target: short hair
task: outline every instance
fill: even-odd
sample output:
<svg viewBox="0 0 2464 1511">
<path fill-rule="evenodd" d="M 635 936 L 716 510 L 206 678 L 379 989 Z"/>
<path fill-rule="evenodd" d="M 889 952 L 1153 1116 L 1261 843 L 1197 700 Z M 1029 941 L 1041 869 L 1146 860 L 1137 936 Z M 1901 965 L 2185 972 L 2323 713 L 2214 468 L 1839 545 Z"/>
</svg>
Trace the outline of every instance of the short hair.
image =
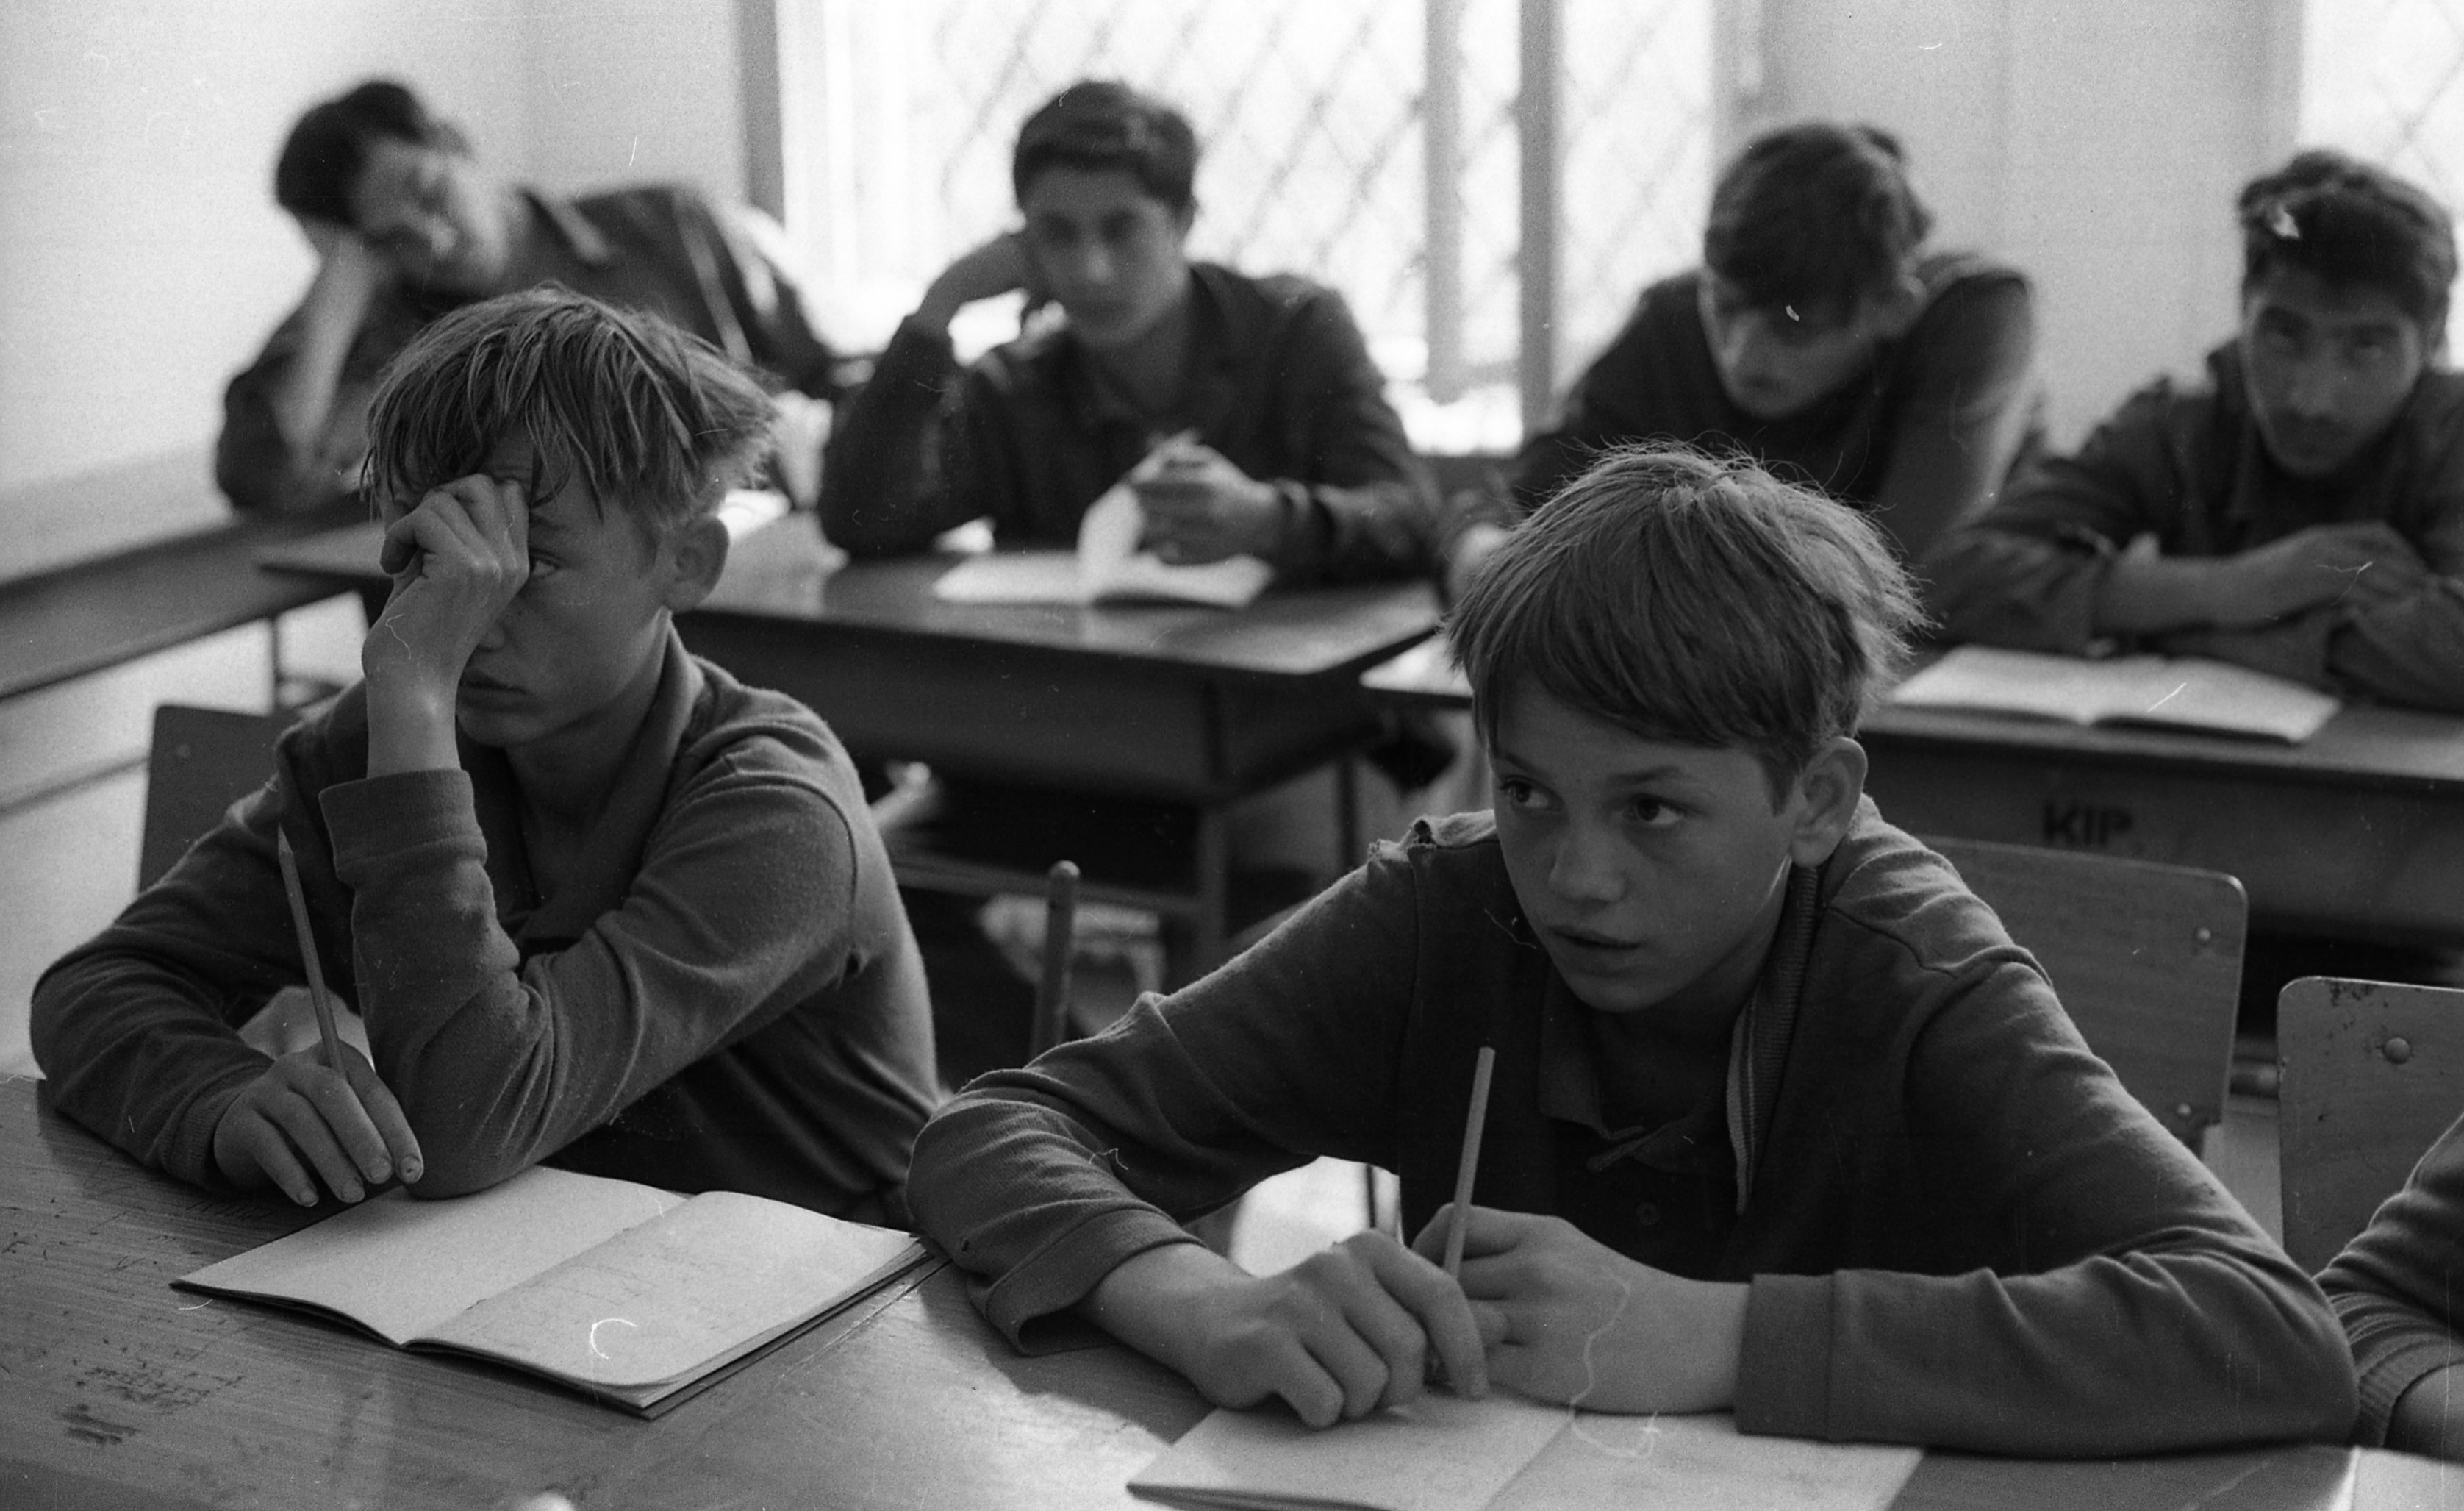
<svg viewBox="0 0 2464 1511">
<path fill-rule="evenodd" d="M 715 508 L 724 490 L 748 477 L 771 435 L 775 407 L 756 381 L 706 343 L 650 314 L 628 312 L 551 285 L 466 305 L 430 324 L 386 367 L 371 404 L 363 486 L 371 500 L 412 497 L 477 470 L 508 435 L 525 435 L 533 446 L 532 498 L 545 498 L 577 478 L 598 507 L 621 506 L 653 538 Z"/>
<path fill-rule="evenodd" d="M 1191 209 L 1198 147 L 1191 122 L 1170 103 L 1114 80 L 1083 80 L 1067 87 L 1029 116 L 1021 129 L 1013 156 L 1013 189 L 1022 205 L 1034 179 L 1048 167 L 1065 167 L 1090 171 L 1116 169 L 1129 173 L 1144 191 L 1178 213 Z"/>
<path fill-rule="evenodd" d="M 1898 140 L 1876 126 L 1815 122 L 1781 127 L 1753 139 L 1722 174 L 1713 194 L 1704 239 L 1704 263 L 1717 277 L 1737 286 L 1756 308 L 1789 307 L 1844 315 L 1863 297 L 1887 293 L 1903 275 L 1933 220 L 1911 182 Z"/>
<path fill-rule="evenodd" d="M 1706 747 L 1743 747 L 1763 763 L 1775 808 L 1824 741 L 1856 732 L 1869 700 L 1899 675 L 1922 614 L 1908 578 L 1875 525 L 1859 511 L 1775 478 L 1747 458 L 1715 459 L 1685 446 L 1626 446 L 1608 452 L 1507 538 L 1458 600 L 1448 622 L 1455 654 L 1471 682 L 1476 724 L 1487 741 L 1514 686 L 1531 681 L 1567 707 L 1652 740 Z"/>
<path fill-rule="evenodd" d="M 278 206 L 297 217 L 320 219 L 347 227 L 354 223 L 350 198 L 373 144 L 382 139 L 399 140 L 419 146 L 467 153 L 468 144 L 455 125 L 431 114 L 414 91 L 395 80 L 375 78 L 310 108 L 292 128 L 275 167 L 275 193 Z"/>
<path fill-rule="evenodd" d="M 2242 291 L 2247 296 L 2275 266 L 2298 267 L 2333 285 L 2360 285 L 2384 291 L 2432 335 L 2442 332 L 2458 260 L 2451 219 L 2426 192 L 2389 171 L 2332 149 L 2312 148 L 2245 185 L 2235 204 L 2245 248 Z"/>
</svg>

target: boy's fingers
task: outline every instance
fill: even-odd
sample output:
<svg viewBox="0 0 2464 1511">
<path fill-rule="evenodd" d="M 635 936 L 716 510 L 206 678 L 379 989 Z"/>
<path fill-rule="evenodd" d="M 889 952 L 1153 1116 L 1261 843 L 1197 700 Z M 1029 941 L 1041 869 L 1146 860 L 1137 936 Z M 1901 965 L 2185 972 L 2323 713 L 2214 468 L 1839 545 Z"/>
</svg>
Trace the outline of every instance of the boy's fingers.
<svg viewBox="0 0 2464 1511">
<path fill-rule="evenodd" d="M 1448 1379 L 1460 1393 L 1476 1396 L 1485 1392 L 1486 1381 L 1482 1330 L 1463 1288 L 1432 1262 L 1398 1248 L 1382 1251 L 1374 1262 L 1386 1291 L 1409 1314 L 1404 1323 L 1413 1333 L 1413 1357 L 1407 1361 L 1389 1349 L 1389 1362 L 1409 1368 L 1414 1382 L 1424 1374 L 1426 1353 L 1433 1348 Z"/>
<path fill-rule="evenodd" d="M 232 1139 L 242 1159 L 298 1206 L 315 1206 L 319 1198 L 318 1185 L 303 1167 L 278 1128 L 260 1113 L 243 1113 Z"/>
<path fill-rule="evenodd" d="M 359 1201 L 364 1193 L 359 1174 L 336 1139 L 319 1108 L 297 1090 L 274 1099 L 268 1110 L 277 1128 L 328 1189 L 346 1203 Z"/>
<path fill-rule="evenodd" d="M 414 1134 L 398 1100 L 357 1050 L 345 1047 L 346 1066 L 353 1088 L 390 1156 L 393 1168 L 406 1183 L 415 1183 L 424 1175 L 424 1160 Z"/>
<path fill-rule="evenodd" d="M 1338 1315 L 1326 1325 L 1311 1331 L 1305 1340 L 1308 1350 L 1340 1390 L 1339 1411 L 1345 1418 L 1357 1418 L 1375 1409 L 1388 1387 L 1390 1372 L 1386 1360 L 1355 1330 L 1348 1319 Z"/>
</svg>

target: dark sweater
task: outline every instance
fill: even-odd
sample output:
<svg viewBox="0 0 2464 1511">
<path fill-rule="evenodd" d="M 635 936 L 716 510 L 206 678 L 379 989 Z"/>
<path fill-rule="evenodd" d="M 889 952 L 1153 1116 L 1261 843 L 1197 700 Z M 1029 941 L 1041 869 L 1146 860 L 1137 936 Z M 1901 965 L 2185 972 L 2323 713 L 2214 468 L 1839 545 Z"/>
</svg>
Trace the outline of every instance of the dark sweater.
<svg viewBox="0 0 2464 1511">
<path fill-rule="evenodd" d="M 1953 638 L 2077 655 L 2098 644 L 2094 609 L 2113 557 L 2142 534 L 2153 535 L 2167 556 L 2219 557 L 2240 554 L 2318 523 L 2384 521 L 2419 552 L 2432 575 L 2421 589 L 2402 601 L 2364 610 L 2332 603 L 2249 631 L 2187 630 L 2145 636 L 2142 648 L 2173 654 L 2220 656 L 2345 693 L 2451 712 L 2464 712 L 2464 375 L 2443 369 L 2424 374 L 2388 433 L 2333 479 L 2313 482 L 2287 475 L 2270 459 L 2250 409 L 2236 344 L 2211 352 L 2204 384 L 2157 381 L 2129 399 L 2071 456 L 2039 458 L 2016 475 L 2000 504 L 1938 544 L 1927 566 L 1944 628 Z"/>
<path fill-rule="evenodd" d="M 1188 429 L 1252 478 L 1273 482 L 1281 500 L 1282 529 L 1269 558 L 1283 583 L 1338 582 L 1418 575 L 1432 566 L 1434 509 L 1378 371 L 1339 295 L 1294 277 L 1249 278 L 1211 264 L 1192 264 L 1190 385 L 1180 411 L 1161 416 L 1139 415 L 1100 389 L 1066 326 L 1001 345 L 962 373 L 946 333 L 903 323 L 864 389 L 846 405 L 829 442 L 821 504 L 825 534 L 859 558 L 919 551 L 951 526 L 988 517 L 1002 544 L 1069 547 L 1085 510 L 1166 434 Z"/>
<path fill-rule="evenodd" d="M 2459 1119 L 2427 1150 L 2402 1190 L 2382 1205 L 2367 1227 L 2321 1273 L 2320 1280 L 2348 1333 L 2357 1367 L 2361 1400 L 2360 1441 L 2383 1446 L 2394 1410 L 2408 1390 L 2435 1370 L 2464 1366 L 2464 1344 L 2457 1336 L 2464 1297 L 2464 1119 Z"/>
<path fill-rule="evenodd" d="M 1014 1339 L 1031 1320 L 1075 1303 L 1124 1258 L 1190 1237 L 1176 1224 L 1317 1154 L 1375 1163 L 1400 1172 L 1407 1233 L 1449 1197 L 1473 1057 L 1484 1039 L 1500 1055 L 1475 1200 L 1498 1208 L 1560 1214 L 1620 1254 L 1684 1277 L 1751 1282 L 1735 1416 L 1747 1432 L 1898 1441 L 2041 1455 L 2151 1452 L 2242 1440 L 2343 1436 L 2353 1411 L 2344 1343 L 2317 1290 L 2081 1043 L 2039 970 L 1943 861 L 1866 809 L 1833 858 L 1793 884 L 1771 958 L 1734 1035 L 1727 1103 L 1683 1128 L 1605 1131 L 1579 1116 L 1584 1015 L 1524 922 L 1486 814 L 1424 824 L 1241 958 L 1167 1000 L 1146 1002 L 1106 1034 L 974 1082 L 918 1138 L 910 1193 L 922 1227 L 989 1282 L 986 1313 Z M 1669 1143 L 1721 1127 L 1697 1158 L 1669 1158 Z"/>
<path fill-rule="evenodd" d="M 364 1015 L 375 1069 L 401 1102 L 425 1155 L 424 1195 L 479 1189 L 539 1161 L 687 1191 L 737 1189 L 869 1220 L 903 1221 L 902 1186 L 911 1142 L 937 1099 L 925 982 L 880 842 L 846 752 L 809 710 L 688 656 L 671 633 L 658 692 L 584 852 L 556 894 L 539 897 L 524 855 L 516 788 L 501 752 L 465 744 L 462 769 L 365 778 L 367 731 L 360 689 L 282 737 L 274 781 L 241 804 L 99 936 L 52 967 L 33 995 L 33 1043 L 63 1112 L 142 1160 L 192 1183 L 220 1186 L 211 1134 L 235 1095 L 268 1064 L 234 1030 L 275 990 L 304 980 L 275 855 L 277 830 L 292 836 L 328 982 Z"/>
</svg>

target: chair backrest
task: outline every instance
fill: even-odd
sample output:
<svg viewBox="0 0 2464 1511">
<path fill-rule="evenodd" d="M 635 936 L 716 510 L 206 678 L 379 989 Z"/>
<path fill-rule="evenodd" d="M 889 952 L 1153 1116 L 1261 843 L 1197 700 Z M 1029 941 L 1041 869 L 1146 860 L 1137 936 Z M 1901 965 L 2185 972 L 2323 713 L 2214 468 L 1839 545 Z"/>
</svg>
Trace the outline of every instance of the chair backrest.
<svg viewBox="0 0 2464 1511">
<path fill-rule="evenodd" d="M 2014 941 L 2036 956 L 2085 1040 L 2162 1123 L 2195 1150 L 2203 1132 L 2222 1120 L 2230 1071 L 2247 920 L 2247 899 L 2237 879 L 2220 873 L 2087 853 L 1952 839 L 1927 840 L 1952 862 L 1971 889 L 1996 911 Z"/>
<path fill-rule="evenodd" d="M 232 803 L 261 786 L 272 772 L 274 742 L 295 718 L 290 714 L 257 714 L 165 703 L 156 707 L 138 882 L 141 889 L 158 879 L 193 843 L 214 825 Z"/>
<path fill-rule="evenodd" d="M 2289 983 L 2278 996 L 2277 1039 L 2281 1072 L 2279 1098 L 2279 1167 L 2284 1248 L 2305 1271 L 2318 1271 L 2365 1227 L 2380 1202 L 2399 1189 L 2427 1148 L 2464 1109 L 2464 989 L 2311 977 Z"/>
</svg>

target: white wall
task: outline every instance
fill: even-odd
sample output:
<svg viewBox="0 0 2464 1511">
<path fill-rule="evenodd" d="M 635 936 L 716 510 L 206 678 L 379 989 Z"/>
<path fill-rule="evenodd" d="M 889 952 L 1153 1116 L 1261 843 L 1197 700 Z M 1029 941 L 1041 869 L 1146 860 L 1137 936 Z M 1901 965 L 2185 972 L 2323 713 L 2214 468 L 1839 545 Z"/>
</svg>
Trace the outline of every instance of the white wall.
<svg viewBox="0 0 2464 1511">
<path fill-rule="evenodd" d="M 1762 0 L 1759 93 L 1736 101 L 1732 133 L 1815 115 L 1868 120 L 1899 133 L 1939 215 L 1938 240 L 1994 253 L 2027 269 L 2036 283 L 2041 363 L 2049 383 L 2057 441 L 2071 442 L 2130 389 L 2161 370 L 2187 370 L 2233 327 L 2239 259 L 2230 203 L 2239 184 L 2290 152 L 2298 73 L 2299 0 Z"/>
<path fill-rule="evenodd" d="M 742 112 L 736 89 L 737 5 L 725 0 L 0 0 L 0 577 L 215 516 L 206 489 L 179 519 L 42 518 L 48 483 L 168 452 L 205 449 L 219 426 L 220 389 L 296 300 L 313 268 L 307 247 L 271 199 L 272 160 L 303 107 L 372 74 L 403 77 L 464 126 L 492 167 L 563 189 L 626 179 L 688 178 L 733 197 L 743 181 Z"/>
</svg>

